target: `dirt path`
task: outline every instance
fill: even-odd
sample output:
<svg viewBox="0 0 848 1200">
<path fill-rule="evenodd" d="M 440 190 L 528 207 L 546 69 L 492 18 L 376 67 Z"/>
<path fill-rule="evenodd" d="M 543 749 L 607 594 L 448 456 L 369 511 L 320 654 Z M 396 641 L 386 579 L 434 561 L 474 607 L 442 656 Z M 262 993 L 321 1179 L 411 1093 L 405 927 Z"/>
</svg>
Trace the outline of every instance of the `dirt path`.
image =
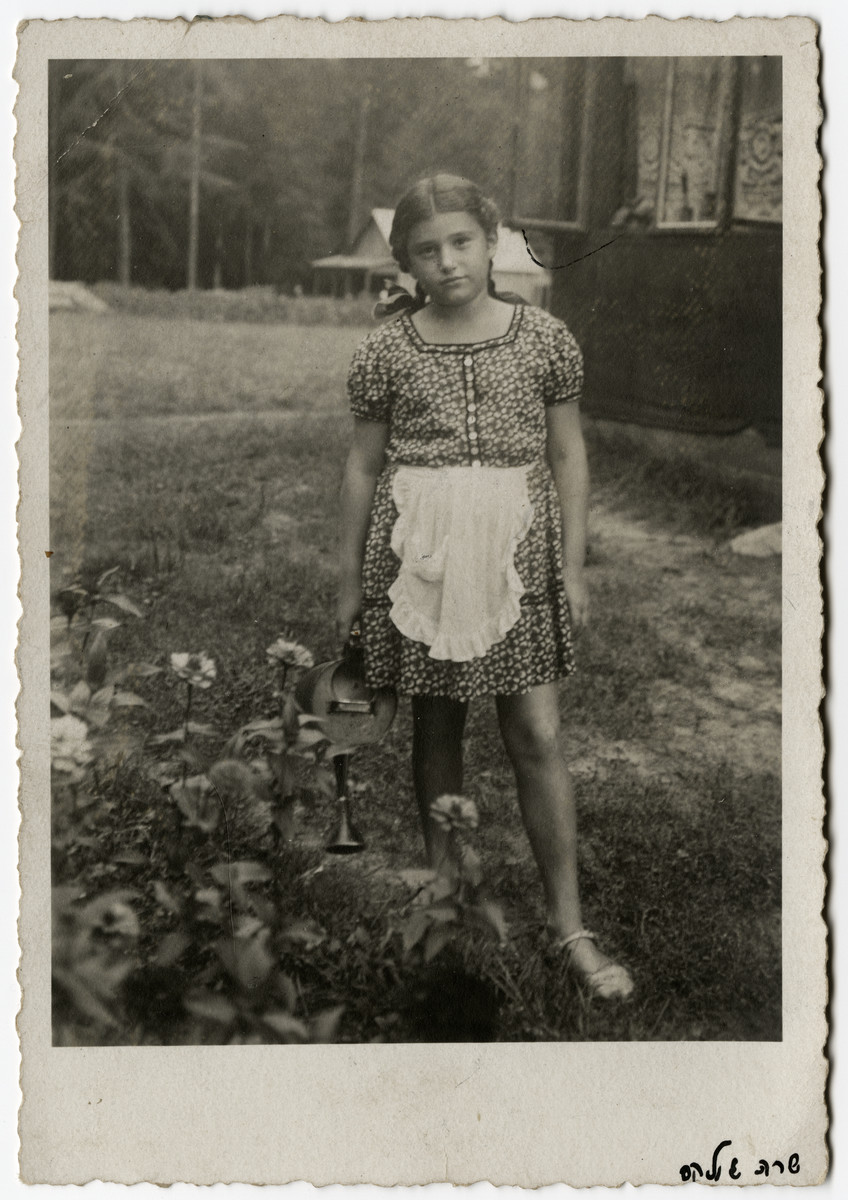
<svg viewBox="0 0 848 1200">
<path fill-rule="evenodd" d="M 619 512 L 600 509 L 593 513 L 590 536 L 591 561 L 596 574 L 620 574 L 629 580 L 628 595 L 636 597 L 635 612 L 653 625 L 671 654 L 684 656 L 696 664 L 701 681 L 695 686 L 684 686 L 661 677 L 649 682 L 650 703 L 660 737 L 615 742 L 590 736 L 571 768 L 578 774 L 623 759 L 647 774 L 660 774 L 684 759 L 718 763 L 729 761 L 742 771 L 779 773 L 781 741 L 780 650 L 780 557 L 763 560 L 741 557 L 705 538 L 665 533 Z"/>
</svg>

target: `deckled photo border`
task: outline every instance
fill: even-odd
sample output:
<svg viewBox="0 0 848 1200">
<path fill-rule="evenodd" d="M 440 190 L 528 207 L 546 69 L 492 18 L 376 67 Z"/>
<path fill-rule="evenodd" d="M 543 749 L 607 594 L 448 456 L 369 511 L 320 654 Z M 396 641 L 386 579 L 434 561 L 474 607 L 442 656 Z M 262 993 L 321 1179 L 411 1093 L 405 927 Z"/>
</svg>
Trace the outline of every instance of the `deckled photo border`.
<svg viewBox="0 0 848 1200">
<path fill-rule="evenodd" d="M 816 26 L 809 20 L 662 21 L 411 21 L 336 25 L 281 17 L 255 25 L 241 19 L 197 22 L 33 22 L 21 30 L 17 69 L 20 346 L 22 623 L 19 653 L 22 762 L 22 980 L 25 998 L 19 1025 L 23 1047 L 22 1171 L 27 1182 L 83 1183 L 94 1178 L 124 1182 L 405 1183 L 488 1181 L 526 1186 L 680 1182 L 680 1164 L 692 1156 L 707 1160 L 722 1138 L 732 1138 L 745 1155 L 798 1153 L 804 1169 L 793 1183 L 817 1183 L 825 1172 L 825 927 L 823 922 L 822 743 L 819 723 L 821 610 L 817 521 L 822 481 L 818 447 L 822 432 L 819 386 L 818 111 Z M 49 835 L 46 633 L 49 621 L 47 494 L 46 60 L 52 57 L 517 55 L 552 54 L 783 54 L 785 91 L 784 358 L 784 1035 L 781 1043 L 308 1046 L 53 1049 L 50 1043 Z"/>
</svg>

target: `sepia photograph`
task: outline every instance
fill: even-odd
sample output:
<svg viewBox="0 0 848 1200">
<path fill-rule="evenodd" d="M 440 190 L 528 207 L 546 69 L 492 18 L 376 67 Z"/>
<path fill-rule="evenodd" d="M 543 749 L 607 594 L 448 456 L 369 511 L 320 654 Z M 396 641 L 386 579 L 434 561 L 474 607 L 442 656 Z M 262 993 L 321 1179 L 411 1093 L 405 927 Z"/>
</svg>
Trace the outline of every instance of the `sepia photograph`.
<svg viewBox="0 0 848 1200">
<path fill-rule="evenodd" d="M 54 1037 L 56 1045 L 348 1041 L 780 1039 L 780 943 L 781 57 L 201 61 L 59 60 L 50 63 L 50 327 Z"/>
<path fill-rule="evenodd" d="M 320 42 L 297 21 L 256 49 L 208 20 L 188 55 L 159 27 L 121 47 L 109 28 L 98 44 L 44 29 L 42 135 L 18 147 L 26 171 L 41 172 L 39 354 L 22 419 L 49 444 L 29 578 L 28 620 L 44 622 L 38 676 L 50 685 L 22 707 L 49 735 L 49 815 L 38 816 L 44 904 L 29 1026 L 71 1073 L 73 1051 L 133 1052 L 133 1072 L 179 1047 L 190 1070 L 250 1051 L 260 1075 L 287 1061 L 317 1081 L 338 1051 L 391 1062 L 469 1063 L 483 1043 L 503 1085 L 518 1049 L 523 1080 L 549 1062 L 562 1082 L 574 1043 L 629 1072 L 630 1054 L 664 1054 L 750 1053 L 763 1081 L 817 1036 L 794 1002 L 802 961 L 823 995 L 816 846 L 796 832 L 821 803 L 815 660 L 790 651 L 820 620 L 808 601 L 817 561 L 818 464 L 808 452 L 820 417 L 807 354 L 815 322 L 793 248 L 804 229 L 792 188 L 814 205 L 813 142 L 792 120 L 793 77 L 778 38 L 598 39 L 596 51 L 565 36 L 379 38 L 364 28 Z M 804 1143 L 727 1149 L 725 1170 L 811 1182 L 813 1134 Z M 663 1181 L 717 1178 L 722 1147 L 711 1134 L 684 1147 Z M 549 1183 L 551 1166 L 515 1174 L 467 1165 L 452 1180 Z M 24 797 L 48 778 L 24 737 Z M 386 1181 L 368 1172 L 306 1173 L 313 1182 Z M 786 324 L 787 296 L 797 294 L 805 342 Z M 804 1088 L 825 1068 L 803 1050 Z M 598 1169 L 568 1182 L 639 1178 Z"/>
</svg>

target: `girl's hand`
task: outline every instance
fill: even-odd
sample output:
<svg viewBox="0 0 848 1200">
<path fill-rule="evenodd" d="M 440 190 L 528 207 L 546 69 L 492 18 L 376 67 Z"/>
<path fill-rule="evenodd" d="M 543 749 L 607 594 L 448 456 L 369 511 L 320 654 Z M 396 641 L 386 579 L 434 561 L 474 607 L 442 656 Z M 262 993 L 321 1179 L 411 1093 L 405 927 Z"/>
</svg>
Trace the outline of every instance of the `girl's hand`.
<svg viewBox="0 0 848 1200">
<path fill-rule="evenodd" d="M 361 617 L 362 595 L 361 584 L 354 582 L 343 582 L 340 586 L 336 610 L 336 636 L 341 647 L 348 643 L 353 625 L 359 622 Z"/>
<path fill-rule="evenodd" d="M 587 626 L 589 617 L 589 595 L 584 573 L 582 568 L 577 569 L 565 567 L 563 574 L 564 585 L 575 633 Z"/>
</svg>

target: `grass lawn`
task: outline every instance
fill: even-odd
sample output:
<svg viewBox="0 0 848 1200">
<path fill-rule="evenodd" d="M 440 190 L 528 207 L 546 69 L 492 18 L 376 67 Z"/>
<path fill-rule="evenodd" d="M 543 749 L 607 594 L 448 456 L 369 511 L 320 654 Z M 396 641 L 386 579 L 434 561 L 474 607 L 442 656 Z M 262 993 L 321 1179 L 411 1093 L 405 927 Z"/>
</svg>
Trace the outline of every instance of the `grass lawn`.
<svg viewBox="0 0 848 1200">
<path fill-rule="evenodd" d="M 467 792 L 482 814 L 476 840 L 488 890 L 503 907 L 510 933 L 506 943 L 466 930 L 429 962 L 403 950 L 398 928 L 409 916 L 421 854 L 409 779 L 410 721 L 405 703 L 385 740 L 353 758 L 357 811 L 369 848 L 354 858 L 332 858 L 321 851 L 334 809 L 307 766 L 298 779 L 297 836 L 289 842 L 270 831 L 267 807 L 234 794 L 222 822 L 190 831 L 151 767 L 174 751 L 151 741 L 183 721 L 186 690 L 169 670 L 136 676 L 131 687 L 149 706 L 120 708 L 113 728 L 145 745 L 117 766 L 103 759 L 54 801 L 54 874 L 62 908 L 54 930 L 65 983 L 56 989 L 60 1039 L 71 1043 L 322 1040 L 321 1014 L 334 1013 L 331 1036 L 347 1041 L 776 1039 L 781 1035 L 780 884 L 780 563 L 738 559 L 715 539 L 760 515 L 755 497 L 733 500 L 709 477 L 628 459 L 626 444 L 588 432 L 596 481 L 589 556 L 594 622 L 578 646 L 579 672 L 561 690 L 570 754 L 578 788 L 585 918 L 605 947 L 630 965 L 638 984 L 634 1001 L 618 1007 L 588 1002 L 543 944 L 541 897 L 490 704 L 473 706 L 467 742 Z M 192 718 L 217 732 L 192 739 L 190 769 L 203 773 L 239 725 L 278 710 L 264 649 L 281 634 L 310 648 L 317 662 L 332 656 L 336 496 L 349 433 L 343 380 L 362 328 L 201 322 L 119 314 L 56 313 L 51 319 L 51 565 L 54 590 L 118 566 L 110 585 L 132 599 L 144 617 L 108 610 L 122 625 L 108 633 L 109 666 L 144 663 L 167 668 L 170 653 L 205 650 L 217 663 L 214 686 L 194 692 Z M 264 982 L 255 988 L 226 957 L 234 912 Z M 232 862 L 254 863 L 257 877 L 232 889 Z M 111 931 L 91 906 L 104 895 L 113 906 Z"/>
</svg>

